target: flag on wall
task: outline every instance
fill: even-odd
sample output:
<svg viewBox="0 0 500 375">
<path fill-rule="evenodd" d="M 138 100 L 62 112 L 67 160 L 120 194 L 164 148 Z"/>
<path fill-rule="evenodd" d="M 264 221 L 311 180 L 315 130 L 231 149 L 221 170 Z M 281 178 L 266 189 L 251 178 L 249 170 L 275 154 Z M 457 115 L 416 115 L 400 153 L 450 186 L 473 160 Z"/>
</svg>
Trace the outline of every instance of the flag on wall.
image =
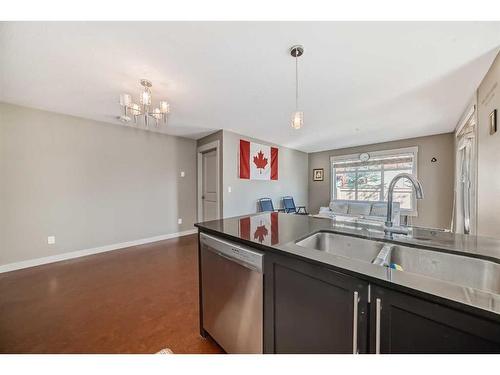
<svg viewBox="0 0 500 375">
<path fill-rule="evenodd" d="M 264 180 L 278 180 L 278 148 L 247 141 L 243 140 L 240 140 L 239 176 L 241 179 Z"/>
</svg>

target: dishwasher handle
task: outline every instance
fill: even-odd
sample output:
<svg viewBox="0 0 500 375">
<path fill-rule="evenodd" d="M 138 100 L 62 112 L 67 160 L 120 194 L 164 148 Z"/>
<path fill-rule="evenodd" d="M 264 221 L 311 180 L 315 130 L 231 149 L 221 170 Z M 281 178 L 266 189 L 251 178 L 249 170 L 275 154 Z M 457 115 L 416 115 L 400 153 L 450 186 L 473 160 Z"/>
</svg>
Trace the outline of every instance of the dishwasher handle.
<svg viewBox="0 0 500 375">
<path fill-rule="evenodd" d="M 220 239 L 219 238 L 201 233 L 200 235 L 200 239 L 202 250 L 208 250 L 217 255 L 226 259 L 226 260 L 234 262 L 242 266 L 257 272 L 263 273 L 263 253 L 253 249 L 245 247 L 235 243 Z"/>
<path fill-rule="evenodd" d="M 262 272 L 259 268 L 248 263 L 240 260 L 236 258 L 228 256 L 223 253 L 211 248 L 207 246 L 206 248 L 204 249 L 212 252 L 216 255 L 227 260 L 238 264 L 253 271 L 260 272 Z"/>
</svg>

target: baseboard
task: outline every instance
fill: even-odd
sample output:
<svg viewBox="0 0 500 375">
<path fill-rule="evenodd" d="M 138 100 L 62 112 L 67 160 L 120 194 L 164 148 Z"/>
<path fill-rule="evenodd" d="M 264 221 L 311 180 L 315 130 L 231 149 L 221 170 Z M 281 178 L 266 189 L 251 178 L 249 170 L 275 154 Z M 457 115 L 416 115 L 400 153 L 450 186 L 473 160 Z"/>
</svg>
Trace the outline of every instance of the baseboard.
<svg viewBox="0 0 500 375">
<path fill-rule="evenodd" d="M 0 265 L 0 273 L 3 273 L 12 271 L 41 265 L 91 255 L 115 250 L 154 242 L 188 235 L 197 233 L 197 229 L 191 229 L 185 231 L 161 235 L 153 237 L 130 241 L 108 245 L 87 249 L 64 253 L 56 255 L 44 257 L 2 265 Z"/>
</svg>

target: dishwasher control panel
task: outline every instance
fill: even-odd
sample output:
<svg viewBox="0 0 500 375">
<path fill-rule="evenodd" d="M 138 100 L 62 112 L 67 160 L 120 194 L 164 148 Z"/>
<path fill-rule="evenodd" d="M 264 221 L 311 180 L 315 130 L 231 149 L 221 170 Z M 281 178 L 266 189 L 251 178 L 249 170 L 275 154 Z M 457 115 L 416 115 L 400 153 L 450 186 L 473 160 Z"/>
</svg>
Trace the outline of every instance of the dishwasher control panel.
<svg viewBox="0 0 500 375">
<path fill-rule="evenodd" d="M 242 265 L 256 270 L 262 273 L 263 263 L 263 259 L 264 253 L 238 244 L 209 235 L 202 233 L 200 235 L 200 239 L 202 246 L 207 246 L 219 255 L 230 259 Z"/>
</svg>

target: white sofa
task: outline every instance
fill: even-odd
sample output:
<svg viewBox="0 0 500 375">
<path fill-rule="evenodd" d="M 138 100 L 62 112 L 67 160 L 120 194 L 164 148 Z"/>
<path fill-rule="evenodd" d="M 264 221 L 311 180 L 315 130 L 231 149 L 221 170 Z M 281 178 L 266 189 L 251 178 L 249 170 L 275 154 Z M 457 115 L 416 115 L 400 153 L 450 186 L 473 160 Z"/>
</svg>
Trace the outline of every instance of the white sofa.
<svg viewBox="0 0 500 375">
<path fill-rule="evenodd" d="M 385 222 L 387 214 L 387 202 L 383 201 L 376 201 L 370 202 L 366 201 L 344 200 L 335 200 L 330 202 L 329 207 L 320 207 L 320 212 L 315 216 L 330 218 L 335 218 L 341 220 L 352 221 L 356 219 L 360 219 L 371 220 L 379 222 Z M 400 206 L 399 202 L 393 202 L 393 210 L 392 221 L 394 225 L 400 225 Z"/>
</svg>

